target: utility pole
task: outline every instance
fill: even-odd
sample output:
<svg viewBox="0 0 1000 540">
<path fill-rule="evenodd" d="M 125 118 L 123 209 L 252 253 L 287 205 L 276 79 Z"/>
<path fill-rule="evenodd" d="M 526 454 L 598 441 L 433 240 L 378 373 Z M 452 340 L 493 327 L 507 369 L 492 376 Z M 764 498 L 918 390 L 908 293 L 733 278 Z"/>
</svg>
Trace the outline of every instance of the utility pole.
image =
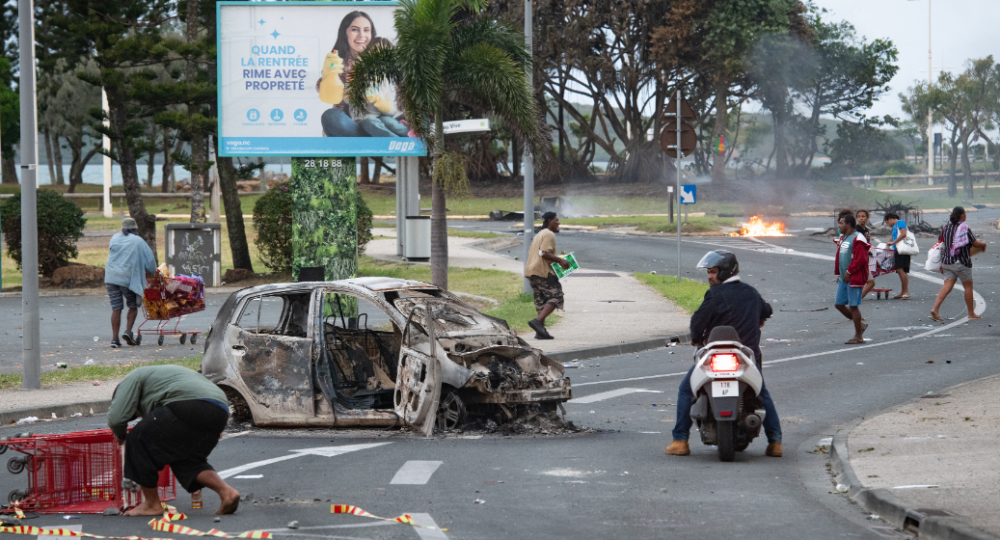
<svg viewBox="0 0 1000 540">
<path fill-rule="evenodd" d="M 18 0 L 19 17 L 20 111 L 21 132 L 20 145 L 21 165 L 22 293 L 22 363 L 23 387 L 27 389 L 41 389 L 40 364 L 38 250 L 37 223 L 37 121 L 34 41 L 33 0 Z"/>
<path fill-rule="evenodd" d="M 681 171 L 680 162 L 683 156 L 681 137 L 682 133 L 682 109 L 680 85 L 678 85 L 676 92 L 676 158 L 675 162 L 676 180 L 676 191 L 675 196 L 678 210 L 677 223 L 677 278 L 679 284 L 681 276 L 681 221 L 680 217 L 681 203 L 680 197 L 681 189 Z"/>
<path fill-rule="evenodd" d="M 534 170 L 529 141 L 525 141 L 523 174 L 524 178 L 524 236 L 523 240 L 524 246 L 524 264 L 527 265 L 534 233 Z M 533 65 L 532 0 L 525 0 L 525 16 L 524 29 L 526 46 L 532 56 L 532 62 L 527 67 L 526 78 L 533 99 L 534 99 L 533 76 Z M 523 279 L 523 292 L 530 294 L 532 290 L 528 278 Z"/>
<path fill-rule="evenodd" d="M 927 138 L 928 142 L 927 157 L 927 163 L 928 185 L 934 185 L 933 175 L 934 173 L 933 126 L 933 111 L 929 106 L 927 120 Z M 928 72 L 929 76 L 928 93 L 929 94 L 933 84 L 932 51 L 932 35 L 931 30 L 932 26 L 932 0 L 928 0 L 928 55 L 929 67 Z"/>
</svg>

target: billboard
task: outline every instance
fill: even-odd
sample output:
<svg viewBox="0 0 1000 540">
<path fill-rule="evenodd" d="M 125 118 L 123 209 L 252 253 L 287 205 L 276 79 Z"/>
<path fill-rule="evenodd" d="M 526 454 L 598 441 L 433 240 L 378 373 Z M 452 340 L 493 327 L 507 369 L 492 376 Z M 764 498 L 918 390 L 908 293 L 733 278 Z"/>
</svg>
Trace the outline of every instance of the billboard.
<svg viewBox="0 0 1000 540">
<path fill-rule="evenodd" d="M 392 47 L 396 40 L 393 18 L 396 2 L 217 2 L 218 86 L 220 156 L 289 156 L 293 157 L 380 156 L 422 156 L 427 154 L 423 139 L 416 137 L 404 115 L 398 88 L 388 81 L 367 90 L 366 106 L 358 110 L 347 103 L 346 92 L 353 60 L 369 46 Z"/>
</svg>

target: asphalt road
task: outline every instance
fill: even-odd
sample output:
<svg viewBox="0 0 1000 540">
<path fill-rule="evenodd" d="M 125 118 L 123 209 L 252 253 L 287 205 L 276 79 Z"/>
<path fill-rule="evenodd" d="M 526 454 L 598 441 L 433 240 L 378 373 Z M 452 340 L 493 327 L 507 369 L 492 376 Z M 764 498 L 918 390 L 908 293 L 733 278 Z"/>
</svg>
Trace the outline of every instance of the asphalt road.
<svg viewBox="0 0 1000 540">
<path fill-rule="evenodd" d="M 673 423 L 677 384 L 689 365 L 692 349 L 686 346 L 584 361 L 585 368 L 569 369 L 577 401 L 566 404 L 568 420 L 600 431 L 568 435 L 505 436 L 471 433 L 426 439 L 387 431 L 298 432 L 274 438 L 256 431 L 223 440 L 210 459 L 219 471 L 293 455 L 297 457 L 247 468 L 229 479 L 243 494 L 252 493 L 258 504 L 246 503 L 238 514 L 213 524 L 209 510 L 217 500 L 206 495 L 206 510 L 191 512 L 188 495 L 181 495 L 176 505 L 193 517 L 184 524 L 203 531 L 214 527 L 233 533 L 257 528 L 272 529 L 278 537 L 363 538 L 699 538 L 710 537 L 795 539 L 900 537 L 832 491 L 824 454 L 814 452 L 819 442 L 861 418 L 907 400 L 999 372 L 993 348 L 1000 329 L 993 304 L 997 282 L 996 247 L 976 259 L 976 288 L 985 299 L 984 319 L 966 324 L 958 319 L 965 311 L 957 292 L 946 302 L 941 314 L 957 320 L 935 326 L 926 318 L 938 284 L 911 278 L 911 301 L 867 300 L 861 309 L 871 323 L 866 346 L 843 346 L 852 333 L 845 319 L 832 309 L 834 288 L 830 240 L 799 236 L 767 240 L 770 244 L 813 256 L 760 251 L 760 244 L 692 238 L 682 243 L 683 258 L 692 266 L 712 242 L 727 244 L 739 255 L 744 280 L 758 287 L 777 312 L 763 330 L 764 375 L 783 422 L 785 458 L 764 457 L 765 440 L 758 439 L 732 463 L 720 463 L 713 448 L 702 446 L 693 432 L 691 457 L 663 456 Z M 657 258 L 658 272 L 669 270 L 676 245 L 667 239 L 567 232 L 558 237 L 559 248 L 575 251 L 589 268 L 640 270 L 647 259 Z M 81 524 L 87 533 L 123 535 L 152 535 L 144 519 L 88 517 L 67 522 L 54 515 L 32 520 L 33 525 Z M 353 504 L 384 518 L 410 512 L 423 523 L 450 528 L 443 534 L 358 517 L 329 515 L 329 503 Z M 35 425 L 34 431 L 102 428 L 101 417 Z M 23 486 L 26 477 L 0 472 L 0 494 Z M 998 241 L 997 233 L 973 222 L 973 230 L 990 242 Z M 898 278 L 886 275 L 878 283 L 898 290 Z M 300 522 L 297 531 L 284 529 L 292 519 Z M 416 484 L 392 483 L 401 476 Z"/>
</svg>

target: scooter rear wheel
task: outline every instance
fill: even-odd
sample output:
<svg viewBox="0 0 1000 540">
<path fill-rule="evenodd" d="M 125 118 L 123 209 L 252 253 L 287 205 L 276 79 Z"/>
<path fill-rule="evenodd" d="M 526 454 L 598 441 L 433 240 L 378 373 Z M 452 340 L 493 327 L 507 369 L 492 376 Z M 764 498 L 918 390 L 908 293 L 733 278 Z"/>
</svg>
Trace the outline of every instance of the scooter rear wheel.
<svg viewBox="0 0 1000 540">
<path fill-rule="evenodd" d="M 717 428 L 717 438 L 719 457 L 721 462 L 732 462 L 735 458 L 735 435 L 736 425 L 734 421 L 717 421 L 716 430 Z"/>
</svg>

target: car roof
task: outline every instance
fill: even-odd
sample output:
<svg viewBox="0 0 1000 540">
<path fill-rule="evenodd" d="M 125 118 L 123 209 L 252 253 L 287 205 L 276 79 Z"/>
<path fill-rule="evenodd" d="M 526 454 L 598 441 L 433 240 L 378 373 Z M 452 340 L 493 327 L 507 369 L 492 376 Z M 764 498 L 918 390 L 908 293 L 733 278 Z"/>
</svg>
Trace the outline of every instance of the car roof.
<svg viewBox="0 0 1000 540">
<path fill-rule="evenodd" d="M 363 277 L 344 280 L 328 281 L 278 283 L 255 286 L 240 290 L 235 294 L 241 297 L 263 292 L 275 293 L 286 292 L 306 292 L 317 288 L 330 286 L 351 289 L 362 289 L 357 292 L 364 292 L 365 289 L 372 292 L 380 292 L 409 289 L 439 289 L 434 285 L 419 281 L 385 277 Z"/>
</svg>

